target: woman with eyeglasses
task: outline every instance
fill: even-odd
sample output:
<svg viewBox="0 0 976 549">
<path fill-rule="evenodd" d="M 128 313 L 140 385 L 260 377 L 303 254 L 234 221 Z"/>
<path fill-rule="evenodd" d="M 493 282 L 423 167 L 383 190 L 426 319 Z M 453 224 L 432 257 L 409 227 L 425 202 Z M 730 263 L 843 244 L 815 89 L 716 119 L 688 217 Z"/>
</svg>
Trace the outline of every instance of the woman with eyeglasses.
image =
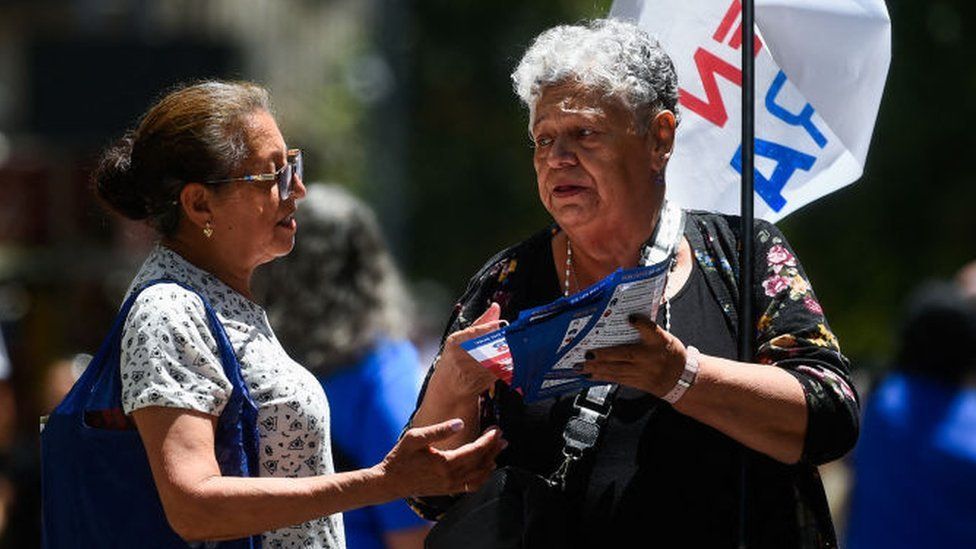
<svg viewBox="0 0 976 549">
<path fill-rule="evenodd" d="M 251 278 L 257 266 L 289 253 L 295 241 L 297 203 L 304 195 L 301 151 L 287 147 L 271 112 L 268 91 L 249 83 L 207 81 L 172 91 L 144 114 L 138 127 L 106 151 L 94 176 L 98 196 L 113 210 L 130 219 L 147 221 L 161 237 L 131 284 L 130 295 L 152 280 L 171 280 L 142 289 L 125 321 L 120 356 L 122 410 L 140 434 L 168 524 L 184 541 L 225 540 L 260 534 L 265 547 L 344 547 L 341 511 L 413 495 L 443 493 L 474 489 L 487 477 L 504 442 L 496 430 L 453 452 L 437 451 L 429 445 L 460 430 L 460 419 L 409 432 L 381 463 L 366 469 L 334 474 L 330 445 L 329 407 L 323 390 L 311 373 L 288 357 L 269 326 L 264 310 L 251 299 Z M 222 450 L 215 438 L 218 420 L 232 392 L 200 295 L 210 303 L 226 333 L 251 400 L 256 404 L 259 466 L 257 477 L 222 476 L 217 457 Z"/>
</svg>

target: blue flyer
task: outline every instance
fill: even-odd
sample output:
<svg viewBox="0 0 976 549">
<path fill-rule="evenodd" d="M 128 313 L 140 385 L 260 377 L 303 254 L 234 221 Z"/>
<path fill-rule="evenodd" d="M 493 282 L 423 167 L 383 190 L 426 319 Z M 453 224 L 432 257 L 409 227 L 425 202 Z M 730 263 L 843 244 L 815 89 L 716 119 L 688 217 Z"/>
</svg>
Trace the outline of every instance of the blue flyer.
<svg viewBox="0 0 976 549">
<path fill-rule="evenodd" d="M 629 315 L 637 313 L 655 317 L 663 292 L 668 271 L 669 260 L 654 265 L 625 270 L 618 270 L 597 283 L 572 296 L 563 297 L 545 305 L 520 312 L 515 322 L 499 330 L 462 343 L 462 348 L 520 393 L 527 403 L 569 392 L 575 392 L 594 384 L 577 373 L 572 366 L 583 361 L 586 350 L 638 342 L 639 334 L 628 322 Z"/>
</svg>

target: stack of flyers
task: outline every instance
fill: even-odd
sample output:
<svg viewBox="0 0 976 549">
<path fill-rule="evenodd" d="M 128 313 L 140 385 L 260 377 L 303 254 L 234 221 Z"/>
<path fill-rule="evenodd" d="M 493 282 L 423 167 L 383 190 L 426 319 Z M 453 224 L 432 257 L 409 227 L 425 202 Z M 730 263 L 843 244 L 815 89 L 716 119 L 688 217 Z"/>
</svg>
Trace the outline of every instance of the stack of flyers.
<svg viewBox="0 0 976 549">
<path fill-rule="evenodd" d="M 581 376 L 572 366 L 582 362 L 587 350 L 637 342 L 639 333 L 628 322 L 629 315 L 637 313 L 655 317 L 665 285 L 669 262 L 665 261 L 654 265 L 626 270 L 618 270 L 594 285 L 574 295 L 558 299 L 551 303 L 521 312 L 512 324 L 485 335 L 462 343 L 463 349 L 521 394 L 527 403 L 569 392 L 575 392 L 595 384 Z"/>
</svg>

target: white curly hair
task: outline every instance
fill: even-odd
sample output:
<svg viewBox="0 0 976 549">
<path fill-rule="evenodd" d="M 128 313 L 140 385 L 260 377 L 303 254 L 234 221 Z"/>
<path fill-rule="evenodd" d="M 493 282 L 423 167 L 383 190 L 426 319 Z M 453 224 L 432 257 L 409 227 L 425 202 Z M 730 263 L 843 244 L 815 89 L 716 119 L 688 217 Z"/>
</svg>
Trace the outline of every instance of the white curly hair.
<svg viewBox="0 0 976 549">
<path fill-rule="evenodd" d="M 656 40 L 632 23 L 613 19 L 598 19 L 578 25 L 560 25 L 542 32 L 526 51 L 512 75 L 514 91 L 530 111 L 530 125 L 533 118 L 535 105 L 546 88 L 559 84 L 574 83 L 591 90 L 604 92 L 608 96 L 618 99 L 633 112 L 639 130 L 645 132 L 653 115 L 664 109 L 671 110 L 677 119 L 678 86 L 676 72 L 671 59 Z"/>
</svg>

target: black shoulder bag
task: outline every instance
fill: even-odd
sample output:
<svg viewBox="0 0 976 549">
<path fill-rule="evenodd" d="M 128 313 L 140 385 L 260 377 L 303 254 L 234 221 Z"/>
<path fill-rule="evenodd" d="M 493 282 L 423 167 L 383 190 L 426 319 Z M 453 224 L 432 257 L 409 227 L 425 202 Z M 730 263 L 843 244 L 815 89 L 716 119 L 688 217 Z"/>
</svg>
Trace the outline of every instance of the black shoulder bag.
<svg viewBox="0 0 976 549">
<path fill-rule="evenodd" d="M 496 470 L 480 490 L 464 497 L 435 525 L 426 539 L 425 547 L 429 549 L 544 549 L 570 547 L 576 542 L 567 524 L 575 512 L 569 503 L 567 491 L 573 475 L 597 445 L 601 430 L 610 412 L 617 385 L 602 385 L 593 387 L 577 395 L 573 406 L 575 413 L 567 422 L 563 432 L 563 460 L 554 473 L 547 478 L 520 468 L 508 466 Z"/>
</svg>

